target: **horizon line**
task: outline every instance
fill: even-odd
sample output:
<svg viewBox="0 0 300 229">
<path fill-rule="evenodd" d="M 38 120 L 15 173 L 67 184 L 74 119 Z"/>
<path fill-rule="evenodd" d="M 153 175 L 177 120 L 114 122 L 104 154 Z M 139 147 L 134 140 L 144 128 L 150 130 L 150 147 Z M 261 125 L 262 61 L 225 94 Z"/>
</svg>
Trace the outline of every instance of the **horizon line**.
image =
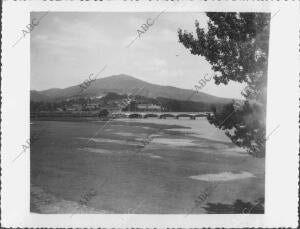
<svg viewBox="0 0 300 229">
<path fill-rule="evenodd" d="M 105 79 L 108 78 L 116 76 L 125 76 L 130 77 L 143 82 L 157 86 L 170 87 L 183 90 L 196 91 L 195 89 L 191 89 L 183 88 L 178 87 L 169 85 L 164 85 L 156 84 L 145 81 L 133 76 L 129 75 L 125 73 L 118 73 L 120 74 L 115 74 L 108 76 L 101 77 L 96 79 L 97 80 Z M 55 87 L 46 89 L 38 90 L 34 89 L 30 89 L 30 93 L 32 91 L 41 92 L 50 90 L 54 90 L 54 89 L 58 90 L 62 90 L 73 87 L 79 86 L 82 82 L 81 83 L 73 85 L 74 86 L 68 86 L 63 88 L 59 88 Z M 239 98 L 226 97 L 222 97 L 212 94 L 205 92 L 200 92 L 202 93 L 219 98 L 229 99 L 233 99 L 244 100 Z"/>
</svg>

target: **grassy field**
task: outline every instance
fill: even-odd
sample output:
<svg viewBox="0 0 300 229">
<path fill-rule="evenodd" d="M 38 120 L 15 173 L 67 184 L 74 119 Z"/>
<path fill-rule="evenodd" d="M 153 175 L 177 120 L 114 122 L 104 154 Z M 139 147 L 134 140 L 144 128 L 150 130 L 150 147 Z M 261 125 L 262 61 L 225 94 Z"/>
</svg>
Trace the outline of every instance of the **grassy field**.
<svg viewBox="0 0 300 229">
<path fill-rule="evenodd" d="M 31 120 L 31 135 L 38 133 L 39 137 L 31 147 L 31 211 L 41 213 L 96 213 L 175 214 L 202 213 L 215 213 L 217 206 L 218 213 L 229 213 L 242 211 L 244 206 L 248 206 L 256 200 L 264 197 L 264 159 L 257 159 L 246 155 L 243 151 L 232 144 L 221 131 L 208 124 L 205 118 L 194 120 L 160 120 L 156 119 L 140 120 L 115 120 L 107 123 L 93 119 L 35 120 Z M 194 201 L 211 185 L 209 178 L 214 178 L 217 184 L 197 206 Z M 91 196 L 83 203 L 82 198 L 88 194 L 93 189 L 96 194 Z M 145 146 L 142 142 L 147 136 L 151 136 L 150 140 Z M 238 206 L 230 206 L 238 200 Z"/>
</svg>

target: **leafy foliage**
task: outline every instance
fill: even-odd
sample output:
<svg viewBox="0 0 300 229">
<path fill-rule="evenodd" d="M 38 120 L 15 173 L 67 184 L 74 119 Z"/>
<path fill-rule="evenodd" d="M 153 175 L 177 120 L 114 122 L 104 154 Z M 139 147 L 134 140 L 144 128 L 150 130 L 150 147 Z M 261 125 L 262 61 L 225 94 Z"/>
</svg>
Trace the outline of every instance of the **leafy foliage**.
<svg viewBox="0 0 300 229">
<path fill-rule="evenodd" d="M 265 117 L 264 108 L 256 103 L 251 104 L 249 101 L 245 101 L 245 103 L 238 110 L 235 103 L 231 103 L 224 106 L 220 112 L 214 111 L 214 114 L 208 117 L 208 122 L 223 130 L 226 130 L 226 134 L 231 140 L 235 144 L 240 147 L 247 149 L 249 154 L 256 157 L 265 157 L 265 120 L 260 117 Z"/>
<path fill-rule="evenodd" d="M 102 111 L 101 109 L 98 115 L 100 117 L 107 117 L 109 113 L 110 112 L 106 109 L 102 109 Z"/>
<path fill-rule="evenodd" d="M 205 207 L 204 208 L 208 214 L 264 214 L 265 210 L 264 209 L 264 198 L 258 198 L 254 203 L 248 202 L 238 199 L 233 203 L 232 204 L 216 203 L 207 203 Z"/>
<path fill-rule="evenodd" d="M 246 148 L 251 155 L 258 156 L 264 156 L 265 146 L 265 140 L 260 137 L 265 135 L 266 98 L 267 78 L 267 65 L 269 49 L 268 47 L 269 33 L 270 14 L 262 13 L 220 13 L 212 12 L 207 13 L 208 19 L 208 29 L 201 28 L 198 21 L 195 22 L 196 32 L 196 36 L 190 32 L 178 30 L 179 41 L 194 55 L 201 55 L 210 63 L 215 74 L 214 78 L 215 84 L 228 84 L 228 82 L 233 81 L 248 85 L 242 93 L 246 101 L 239 104 L 239 109 L 236 110 L 236 102 L 226 105 L 219 113 L 215 108 L 213 116 L 208 117 L 209 122 L 221 129 L 227 130 L 226 134 L 236 145 Z"/>
</svg>

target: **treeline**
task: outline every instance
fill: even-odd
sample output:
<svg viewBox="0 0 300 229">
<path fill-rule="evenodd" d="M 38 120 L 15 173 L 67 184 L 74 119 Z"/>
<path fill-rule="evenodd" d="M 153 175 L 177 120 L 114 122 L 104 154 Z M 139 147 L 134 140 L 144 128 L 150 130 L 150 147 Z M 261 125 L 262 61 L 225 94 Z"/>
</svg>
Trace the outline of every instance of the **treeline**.
<svg viewBox="0 0 300 229">
<path fill-rule="evenodd" d="M 189 101 L 184 101 L 165 98 L 161 97 L 155 98 L 150 98 L 142 96 L 136 95 L 134 96 L 120 95 L 116 93 L 108 93 L 103 99 L 105 102 L 113 100 L 121 100 L 126 98 L 130 98 L 131 100 L 130 104 L 122 109 L 124 111 L 133 111 L 138 110 L 137 107 L 138 104 L 152 104 L 157 105 L 162 107 L 162 111 L 173 112 L 203 112 L 212 111 L 212 109 L 217 109 L 221 108 L 224 104 L 213 104 L 201 102 Z"/>
<path fill-rule="evenodd" d="M 85 98 L 81 97 L 83 98 L 76 98 L 66 99 L 51 101 L 52 102 L 46 101 L 37 101 L 39 102 L 34 101 L 30 101 L 30 112 L 50 111 L 51 112 L 57 111 L 58 108 L 61 108 L 62 110 L 66 110 L 66 108 L 71 106 L 74 105 L 80 105 L 84 106 L 91 103 L 101 103 L 102 99 L 96 98 Z"/>
<path fill-rule="evenodd" d="M 150 98 L 137 95 L 132 96 L 124 94 L 122 95 L 115 93 L 111 92 L 100 98 L 75 98 L 49 102 L 38 102 L 30 101 L 30 112 L 36 112 L 45 111 L 54 112 L 59 108 L 65 112 L 66 108 L 76 104 L 76 105 L 80 105 L 83 107 L 88 104 L 94 103 L 96 104 L 100 104 L 100 107 L 111 106 L 118 106 L 118 104 L 122 104 L 122 100 L 132 101 L 127 106 L 122 109 L 124 111 L 132 111 L 137 110 L 137 104 L 152 104 L 157 105 L 162 107 L 162 111 L 173 112 L 203 112 L 212 111 L 212 109 L 217 109 L 223 106 L 225 104 L 213 104 L 201 102 L 189 101 L 184 101 L 165 98 L 161 97 L 155 98 Z"/>
<path fill-rule="evenodd" d="M 167 111 L 174 112 L 205 112 L 212 111 L 212 109 L 219 109 L 223 105 L 225 104 L 213 104 L 201 102 L 189 101 L 171 100 L 173 99 L 161 98 L 157 98 L 157 99 Z"/>
</svg>

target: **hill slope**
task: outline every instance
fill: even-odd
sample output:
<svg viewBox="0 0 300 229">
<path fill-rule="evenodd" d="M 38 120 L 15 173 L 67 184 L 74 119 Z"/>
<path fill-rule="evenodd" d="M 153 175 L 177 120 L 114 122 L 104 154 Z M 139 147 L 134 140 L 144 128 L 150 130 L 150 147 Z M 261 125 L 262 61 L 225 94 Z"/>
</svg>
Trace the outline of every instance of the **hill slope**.
<svg viewBox="0 0 300 229">
<path fill-rule="evenodd" d="M 231 101 L 230 99 L 217 97 L 201 92 L 196 93 L 192 90 L 182 89 L 170 86 L 162 86 L 149 83 L 124 74 L 120 74 L 98 79 L 90 84 L 91 85 L 80 94 L 81 88 L 77 85 L 62 89 L 50 89 L 42 91 L 31 91 L 31 101 L 47 101 L 70 98 L 75 97 L 88 97 L 99 96 L 105 94 L 109 92 L 113 92 L 121 94 L 130 94 L 130 93 L 147 97 L 152 98 L 162 97 L 165 98 L 186 101 L 184 100 L 189 100 L 198 102 L 213 103 L 227 103 Z M 194 95 L 191 97 L 192 93 Z"/>
</svg>

